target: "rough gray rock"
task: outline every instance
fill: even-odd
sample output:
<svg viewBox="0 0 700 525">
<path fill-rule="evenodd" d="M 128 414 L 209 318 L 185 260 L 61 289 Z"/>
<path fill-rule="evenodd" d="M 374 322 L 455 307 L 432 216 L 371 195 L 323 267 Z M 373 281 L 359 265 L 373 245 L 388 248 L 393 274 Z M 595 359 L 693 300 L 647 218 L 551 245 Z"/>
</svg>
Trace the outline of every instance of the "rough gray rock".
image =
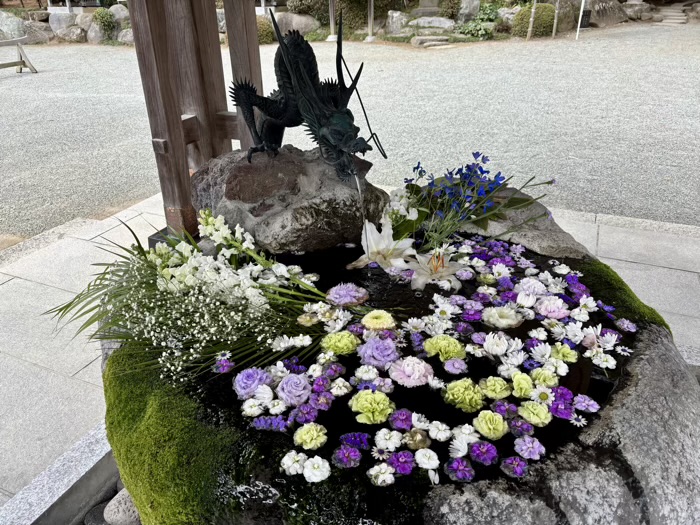
<svg viewBox="0 0 700 525">
<path fill-rule="evenodd" d="M 622 9 L 624 10 L 630 20 L 638 20 L 642 18 L 642 14 L 646 13 L 650 13 L 651 9 L 651 5 L 644 2 L 627 2 L 622 4 L 621 5 Z"/>
<path fill-rule="evenodd" d="M 114 38 L 114 35 L 109 35 L 105 33 L 101 27 L 97 24 L 93 23 L 90 27 L 87 33 L 87 41 L 92 44 L 99 44 L 106 40 Z"/>
<path fill-rule="evenodd" d="M 107 525 L 141 525 L 141 521 L 137 510 L 130 495 L 125 488 L 117 494 L 113 500 L 108 503 L 104 511 L 104 518 Z"/>
<path fill-rule="evenodd" d="M 56 36 L 61 40 L 66 42 L 77 43 L 83 43 L 87 41 L 87 37 L 86 33 L 83 29 L 76 25 L 63 29 L 61 29 L 56 32 Z"/>
<path fill-rule="evenodd" d="M 226 33 L 227 31 L 225 17 L 225 13 L 224 9 L 217 9 L 217 17 L 218 27 L 219 33 Z"/>
<path fill-rule="evenodd" d="M 662 22 L 664 18 L 663 15 L 659 14 L 653 14 L 652 17 L 652 21 L 657 22 Z"/>
<path fill-rule="evenodd" d="M 130 19 L 129 11 L 124 5 L 120 4 L 115 4 L 108 9 L 114 15 L 115 21 L 119 26 L 125 21 Z"/>
<path fill-rule="evenodd" d="M 59 30 L 66 29 L 74 25 L 77 17 L 77 15 L 72 13 L 51 13 L 49 19 L 49 23 L 54 33 L 58 34 Z"/>
<path fill-rule="evenodd" d="M 222 214 L 230 225 L 240 224 L 253 235 L 260 246 L 274 253 L 294 251 L 314 251 L 332 247 L 340 243 L 359 242 L 363 221 L 355 180 L 342 181 L 336 176 L 335 169 L 324 162 L 317 150 L 305 152 L 290 146 L 284 146 L 276 157 L 270 158 L 262 154 L 255 155 L 251 164 L 246 161 L 246 152 L 236 151 L 211 160 L 192 177 L 192 199 L 196 209 L 211 208 L 215 216 Z M 365 214 L 369 221 L 377 221 L 388 198 L 386 193 L 367 182 L 364 177 L 371 167 L 371 163 L 356 159 L 363 194 Z"/>
<path fill-rule="evenodd" d="M 519 5 L 511 8 L 502 8 L 498 9 L 498 15 L 503 21 L 507 25 L 512 28 L 514 18 L 517 13 L 522 9 Z"/>
<path fill-rule="evenodd" d="M 282 12 L 275 15 L 282 34 L 286 34 L 288 31 L 295 30 L 299 31 L 303 36 L 318 29 L 321 27 L 320 22 L 310 15 L 305 15 L 288 12 Z"/>
<path fill-rule="evenodd" d="M 75 22 L 76 26 L 77 25 L 87 32 L 89 29 L 93 21 L 93 13 L 82 13 L 77 15 Z"/>
<path fill-rule="evenodd" d="M 386 28 L 386 34 L 390 35 L 394 35 L 399 34 L 406 28 L 410 19 L 409 15 L 403 12 L 399 11 L 389 11 L 387 15 Z"/>
<path fill-rule="evenodd" d="M 424 47 L 429 44 L 433 44 L 438 43 L 442 45 L 447 45 L 449 42 L 449 37 L 445 36 L 417 36 L 412 38 L 410 42 L 412 46 L 417 47 Z"/>
<path fill-rule="evenodd" d="M 104 511 L 108 503 L 102 503 L 89 511 L 86 515 L 84 519 L 84 525 L 108 525 L 104 518 Z"/>
<path fill-rule="evenodd" d="M 55 39 L 56 36 L 47 22 L 31 21 L 25 21 L 25 32 L 28 39 L 25 43 L 28 44 L 45 44 Z"/>
<path fill-rule="evenodd" d="M 586 9 L 591 9 L 591 25 L 594 27 L 605 27 L 627 21 L 628 17 L 621 5 L 617 0 L 590 0 L 586 2 Z M 580 0 L 560 0 L 560 9 L 558 21 L 558 31 L 566 31 L 575 28 L 577 25 L 580 7 Z M 558 0 L 542 0 L 543 2 L 555 5 Z"/>
<path fill-rule="evenodd" d="M 132 29 L 126 29 L 119 32 L 117 39 L 121 43 L 129 45 L 134 45 L 134 38 Z"/>
<path fill-rule="evenodd" d="M 51 14 L 47 11 L 32 11 L 34 12 L 29 12 L 28 17 L 29 15 L 29 20 L 34 21 L 44 22 L 48 22 L 50 15 Z"/>
<path fill-rule="evenodd" d="M 480 7 L 480 0 L 461 0 L 461 6 L 457 18 L 457 23 L 463 24 L 471 20 L 478 14 Z"/>
<path fill-rule="evenodd" d="M 0 10 L 0 30 L 4 35 L 4 39 L 14 39 L 24 37 L 26 33 L 25 30 L 25 25 L 23 20 L 7 12 Z"/>
<path fill-rule="evenodd" d="M 412 27 L 423 28 L 438 28 L 447 32 L 451 32 L 456 25 L 454 21 L 448 18 L 440 17 L 422 17 L 411 21 L 408 25 Z"/>
</svg>

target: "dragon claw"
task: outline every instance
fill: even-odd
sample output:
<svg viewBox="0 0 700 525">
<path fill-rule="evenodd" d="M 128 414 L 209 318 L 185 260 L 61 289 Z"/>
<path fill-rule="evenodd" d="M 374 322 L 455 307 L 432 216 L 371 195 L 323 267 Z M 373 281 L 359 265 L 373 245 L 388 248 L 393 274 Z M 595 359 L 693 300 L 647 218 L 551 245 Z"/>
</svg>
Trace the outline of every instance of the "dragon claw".
<svg viewBox="0 0 700 525">
<path fill-rule="evenodd" d="M 247 157 L 248 162 L 251 163 L 254 153 L 267 152 L 270 157 L 276 157 L 279 152 L 279 147 L 273 144 L 265 142 L 265 143 L 253 146 L 248 150 Z"/>
</svg>

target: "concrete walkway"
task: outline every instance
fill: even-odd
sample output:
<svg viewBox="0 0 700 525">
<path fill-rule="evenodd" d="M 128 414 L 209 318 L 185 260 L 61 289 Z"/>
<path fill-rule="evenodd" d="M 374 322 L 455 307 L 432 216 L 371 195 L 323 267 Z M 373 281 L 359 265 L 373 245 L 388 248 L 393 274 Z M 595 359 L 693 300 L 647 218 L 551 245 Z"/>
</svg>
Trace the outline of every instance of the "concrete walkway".
<svg viewBox="0 0 700 525">
<path fill-rule="evenodd" d="M 128 246 L 132 236 L 119 221 L 125 221 L 144 242 L 152 232 L 165 226 L 161 198 L 157 195 L 105 220 L 77 219 L 25 242 L 0 252 L 0 368 L 0 479 L 0 505 L 9 499 L 104 418 L 104 408 L 98 346 L 82 337 L 73 338 L 75 326 L 55 333 L 56 322 L 41 313 L 68 300 L 91 280 L 96 270 L 91 264 L 111 260 L 112 256 L 99 249 L 107 240 Z M 658 309 L 672 327 L 677 345 L 689 363 L 700 365 L 700 247 L 700 228 L 604 215 L 554 210 L 556 221 L 604 261 L 616 269 L 643 301 Z"/>
</svg>

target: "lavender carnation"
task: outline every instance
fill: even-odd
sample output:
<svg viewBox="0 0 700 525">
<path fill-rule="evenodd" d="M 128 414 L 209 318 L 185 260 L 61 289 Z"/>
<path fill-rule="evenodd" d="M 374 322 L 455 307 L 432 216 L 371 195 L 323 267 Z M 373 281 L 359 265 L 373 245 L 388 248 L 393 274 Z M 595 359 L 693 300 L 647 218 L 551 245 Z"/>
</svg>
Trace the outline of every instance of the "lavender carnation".
<svg viewBox="0 0 700 525">
<path fill-rule="evenodd" d="M 305 375 L 297 374 L 290 374 L 282 379 L 276 390 L 278 396 L 283 402 L 289 406 L 298 406 L 306 401 L 311 393 L 312 388 L 308 380 Z"/>
<path fill-rule="evenodd" d="M 330 392 L 323 392 L 321 393 L 317 393 L 311 394 L 310 398 L 309 403 L 314 409 L 325 411 L 329 409 L 331 405 L 335 398 Z"/>
<path fill-rule="evenodd" d="M 392 428 L 396 430 L 409 431 L 412 427 L 412 414 L 410 410 L 404 409 L 400 409 L 393 412 L 389 418 L 389 422 Z"/>
<path fill-rule="evenodd" d="M 343 307 L 348 306 L 354 306 L 359 305 L 367 301 L 369 297 L 367 290 L 351 283 L 342 283 L 330 289 L 327 294 L 327 300 L 332 304 Z"/>
<path fill-rule="evenodd" d="M 574 411 L 572 405 L 568 403 L 561 401 L 556 401 L 550 405 L 550 412 L 556 417 L 561 419 L 570 420 L 573 415 Z"/>
<path fill-rule="evenodd" d="M 588 396 L 580 394 L 576 396 L 573 400 L 573 407 L 577 410 L 590 413 L 594 413 L 600 411 L 600 405 Z"/>
<path fill-rule="evenodd" d="M 632 322 L 624 318 L 620 318 L 615 321 L 616 326 L 623 331 L 633 333 L 637 331 L 637 326 Z"/>
<path fill-rule="evenodd" d="M 288 422 L 291 424 L 295 421 L 300 424 L 305 424 L 314 422 L 318 416 L 318 410 L 309 404 L 303 404 L 298 407 L 292 410 L 290 413 Z"/>
<path fill-rule="evenodd" d="M 364 344 L 358 347 L 357 351 L 361 359 L 362 364 L 375 366 L 383 369 L 400 357 L 396 349 L 395 343 L 389 339 L 384 339 L 372 338 Z"/>
<path fill-rule="evenodd" d="M 447 372 L 451 374 L 460 374 L 466 372 L 467 368 L 466 362 L 462 359 L 455 358 L 447 360 L 444 364 L 444 367 Z"/>
<path fill-rule="evenodd" d="M 238 373 L 235 378 L 233 383 L 233 387 L 240 400 L 246 400 L 252 398 L 257 388 L 262 385 L 271 385 L 273 381 L 269 373 L 259 368 L 249 368 Z"/>
<path fill-rule="evenodd" d="M 523 419 L 519 418 L 516 418 L 508 422 L 511 433 L 516 437 L 521 437 L 525 435 L 532 435 L 534 432 L 534 426 Z"/>
<path fill-rule="evenodd" d="M 545 453 L 545 447 L 535 438 L 527 435 L 516 439 L 515 442 L 515 451 L 521 456 L 526 459 L 539 460 Z"/>
</svg>

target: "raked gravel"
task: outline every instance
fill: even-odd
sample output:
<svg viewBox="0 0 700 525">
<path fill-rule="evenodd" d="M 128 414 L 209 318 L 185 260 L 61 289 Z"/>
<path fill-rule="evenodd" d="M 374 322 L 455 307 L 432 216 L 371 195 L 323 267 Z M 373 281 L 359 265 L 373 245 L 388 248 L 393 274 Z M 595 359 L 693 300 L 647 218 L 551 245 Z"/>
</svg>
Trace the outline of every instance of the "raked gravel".
<svg viewBox="0 0 700 525">
<path fill-rule="evenodd" d="M 487 152 L 495 167 L 523 182 L 529 176 L 558 179 L 545 202 L 552 207 L 700 226 L 697 201 L 700 194 L 700 23 L 670 29 L 640 23 L 584 32 L 577 43 L 571 34 L 526 42 L 519 40 L 458 45 L 433 49 L 415 49 L 405 45 L 347 43 L 345 55 L 352 69 L 366 62 L 360 89 L 374 129 L 380 136 L 390 159 L 385 161 L 374 151 L 367 156 L 375 165 L 370 178 L 377 184 L 396 185 L 409 175 L 418 160 L 435 173 L 468 161 L 472 150 Z M 158 192 L 159 186 L 135 53 L 132 48 L 80 45 L 27 46 L 27 52 L 40 73 L 16 75 L 12 69 L 0 70 L 0 236 L 29 237 L 78 217 L 102 218 Z M 333 75 L 334 44 L 314 43 L 323 77 Z M 266 93 L 274 87 L 273 58 L 276 46 L 261 47 Z M 285 139 L 302 148 L 312 146 L 300 128 L 289 131 Z M 231 78 L 228 49 L 222 49 L 228 82 Z M 351 106 L 358 122 L 363 117 L 355 100 Z M 12 54 L 11 48 L 3 49 L 0 60 Z M 366 124 L 359 122 L 366 137 Z"/>
</svg>

